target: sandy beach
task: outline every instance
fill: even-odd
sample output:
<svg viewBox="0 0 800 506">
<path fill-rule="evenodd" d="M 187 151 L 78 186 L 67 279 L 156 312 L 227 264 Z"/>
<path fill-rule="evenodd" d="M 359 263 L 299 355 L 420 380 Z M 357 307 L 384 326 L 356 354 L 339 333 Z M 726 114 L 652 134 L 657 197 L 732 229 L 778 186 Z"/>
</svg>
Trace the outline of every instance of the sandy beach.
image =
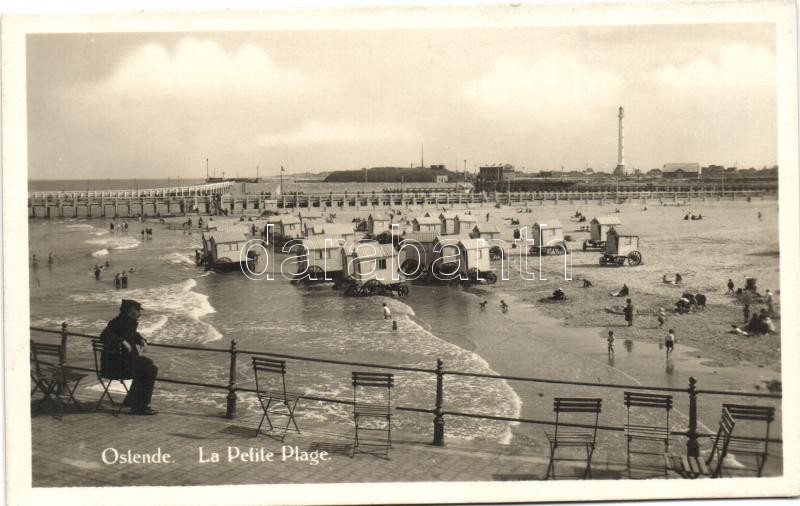
<svg viewBox="0 0 800 506">
<path fill-rule="evenodd" d="M 519 249 L 511 249 L 507 264 L 508 280 L 501 280 L 491 288 L 481 284 L 472 289 L 483 295 L 501 291 L 514 296 L 562 322 L 563 326 L 600 329 L 598 337 L 604 337 L 607 330 L 613 329 L 619 341 L 662 343 L 669 328 L 674 328 L 678 347 L 685 345 L 698 349 L 701 358 L 719 365 L 749 364 L 780 371 L 780 315 L 779 258 L 777 200 L 719 201 L 709 200 L 679 203 L 651 201 L 646 204 L 585 204 L 581 202 L 512 207 L 481 207 L 447 209 L 456 213 L 469 212 L 477 216 L 479 224 L 488 223 L 500 227 L 502 239 L 512 245 L 514 228 L 533 225 L 536 221 L 560 220 L 572 251 L 567 258 L 567 272 L 571 280 L 565 280 L 565 257 L 542 257 L 540 273 L 538 258 L 529 257 L 529 270 L 537 273 L 536 281 L 521 279 Z M 581 251 L 582 241 L 590 235 L 579 229 L 596 216 L 616 216 L 627 228 L 639 233 L 643 263 L 638 266 L 609 267 L 599 265 L 600 251 Z M 741 288 L 748 277 L 757 278 L 760 293 L 769 288 L 775 296 L 776 334 L 747 337 L 731 332 L 731 325 L 744 325 L 742 306 L 733 295 L 726 294 L 728 278 Z M 706 310 L 681 315 L 674 312 L 674 305 L 684 292 L 705 294 L 708 299 Z M 630 296 L 638 314 L 632 327 L 627 327 L 621 312 L 626 299 L 609 296 L 624 284 L 630 288 Z M 441 208 L 415 206 L 394 210 L 403 214 L 402 228 L 410 230 L 412 218 L 426 214 L 439 215 Z M 336 222 L 349 223 L 354 219 L 386 211 L 363 209 L 356 210 L 335 210 Z M 554 302 L 545 300 L 558 286 L 567 293 L 568 301 Z M 662 275 L 672 279 L 679 272 L 684 280 L 680 286 L 662 283 Z M 663 307 L 667 315 L 667 322 L 660 329 L 654 314 Z M 704 215 L 702 220 L 683 220 L 687 212 Z M 588 218 L 580 224 L 573 216 L 577 210 Z M 584 278 L 591 280 L 593 288 L 582 288 Z M 494 261 L 492 269 L 501 272 L 501 261 Z M 756 301 L 751 307 L 756 312 L 765 306 Z M 604 347 L 604 340 L 598 339 L 598 347 Z M 519 220 L 519 225 L 511 225 L 511 219 Z M 304 212 L 325 212 L 315 208 Z M 293 209 L 292 214 L 304 211 Z"/>
</svg>

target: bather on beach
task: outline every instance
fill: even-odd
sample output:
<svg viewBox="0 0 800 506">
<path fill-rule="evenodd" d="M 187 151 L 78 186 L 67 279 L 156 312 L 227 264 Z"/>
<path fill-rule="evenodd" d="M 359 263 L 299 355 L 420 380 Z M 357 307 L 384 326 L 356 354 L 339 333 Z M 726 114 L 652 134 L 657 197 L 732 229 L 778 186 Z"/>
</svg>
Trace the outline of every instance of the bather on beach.
<svg viewBox="0 0 800 506">
<path fill-rule="evenodd" d="M 625 283 L 619 291 L 611 293 L 610 295 L 616 297 L 625 297 L 629 295 L 629 289 Z"/>
</svg>

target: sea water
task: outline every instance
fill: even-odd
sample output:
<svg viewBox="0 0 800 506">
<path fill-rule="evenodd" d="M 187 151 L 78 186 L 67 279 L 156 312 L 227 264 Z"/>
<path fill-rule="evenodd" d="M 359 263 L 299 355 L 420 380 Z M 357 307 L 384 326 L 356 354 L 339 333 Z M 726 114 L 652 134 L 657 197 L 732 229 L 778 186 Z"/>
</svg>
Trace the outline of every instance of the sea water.
<svg viewBox="0 0 800 506">
<path fill-rule="evenodd" d="M 194 265 L 194 250 L 200 247 L 200 234 L 168 229 L 156 221 L 129 220 L 128 232 L 111 231 L 106 220 L 29 221 L 30 253 L 38 256 L 38 266 L 30 269 L 31 325 L 56 329 L 66 321 L 71 331 L 97 335 L 117 312 L 121 298 L 133 298 L 145 305 L 139 330 L 153 342 L 200 347 L 206 352 L 151 348 L 147 352 L 160 367 L 159 376 L 216 385 L 214 389 L 158 383 L 153 405 L 184 410 L 224 413 L 230 363 L 227 351 L 234 340 L 238 350 L 237 383 L 240 388 L 254 388 L 249 350 L 349 362 L 430 369 L 442 358 L 445 370 L 599 383 L 686 388 L 691 375 L 705 388 L 756 392 L 758 384 L 779 377 L 779 373 L 751 366 L 721 367 L 704 363 L 694 351 L 682 345 L 669 361 L 655 342 L 618 343 L 616 357 L 610 360 L 598 329 L 568 328 L 538 312 L 532 304 L 520 302 L 499 283 L 490 289 L 414 285 L 407 300 L 390 297 L 347 298 L 325 285 L 307 287 L 292 285 L 277 272 L 272 280 L 254 281 L 239 273 L 217 274 Z M 626 415 L 621 390 L 444 375 L 445 411 L 551 420 L 553 396 L 603 397 L 603 424 L 621 426 Z M 288 387 L 306 395 L 343 401 L 352 399 L 351 372 L 371 368 L 288 360 Z M 541 444 L 541 426 L 446 415 L 446 438 Z M 420 372 L 392 371 L 395 375 L 394 401 L 397 406 L 434 409 L 436 393 L 436 375 Z M 326 425 L 351 423 L 349 405 L 331 402 L 303 401 L 302 418 Z M 427 439 L 432 433 L 432 414 L 400 411 L 395 419 L 396 427 Z M 702 430 L 713 432 L 721 402 L 738 401 L 735 397 L 714 398 L 706 395 L 698 408 Z M 70 338 L 69 362 L 92 366 L 89 343 L 79 338 Z M 259 418 L 258 400 L 250 393 L 238 392 L 238 416 Z M 688 396 L 677 392 L 673 429 L 686 430 Z M 113 288 L 114 273 L 129 270 L 127 290 Z M 383 318 L 382 304 L 387 303 L 398 328 Z M 94 267 L 108 261 L 99 281 L 94 279 Z M 497 308 L 500 297 L 511 303 L 507 314 Z M 140 232 L 145 226 L 155 229 L 152 239 L 144 239 Z M 491 302 L 485 310 L 479 309 L 478 301 L 485 298 Z M 55 256 L 52 266 L 47 261 L 50 251 Z"/>
<path fill-rule="evenodd" d="M 98 336 L 109 319 L 117 314 L 121 298 L 135 299 L 144 305 L 139 330 L 153 343 L 194 346 L 206 349 L 228 349 L 234 339 L 238 350 L 237 379 L 239 387 L 254 388 L 249 350 L 352 362 L 435 370 L 437 359 L 442 359 L 447 369 L 494 374 L 485 360 L 469 348 L 464 335 L 446 341 L 431 330 L 435 326 L 446 327 L 467 316 L 466 305 L 475 304 L 471 295 L 457 290 L 445 298 L 438 288 L 413 287 L 409 300 L 386 297 L 345 298 L 328 284 L 308 287 L 294 285 L 277 273 L 272 280 L 252 280 L 239 273 L 218 274 L 194 265 L 194 252 L 201 244 L 200 233 L 165 229 L 157 222 L 128 220 L 128 231 L 111 231 L 107 220 L 29 221 L 30 253 L 37 255 L 38 265 L 30 269 L 31 326 L 57 329 L 65 321 L 70 331 Z M 506 381 L 487 381 L 464 377 L 446 377 L 446 409 L 513 417 L 520 413 L 520 399 Z M 160 368 L 158 376 L 224 386 L 228 385 L 229 353 L 201 352 L 149 347 L 148 353 Z M 289 388 L 311 396 L 347 401 L 352 399 L 351 371 L 376 371 L 362 366 L 335 365 L 289 360 L 287 378 Z M 190 411 L 197 405 L 224 413 L 226 390 L 158 383 L 153 404 Z M 432 410 L 435 405 L 436 375 L 422 372 L 388 371 L 395 373 L 394 405 Z M 509 424 L 454 417 L 447 425 L 447 437 L 508 442 L 511 437 Z M 302 418 L 320 423 L 350 424 L 350 408 L 347 404 L 304 401 Z M 400 411 L 395 420 L 396 428 L 427 438 L 432 430 L 432 415 Z M 89 341 L 72 337 L 68 348 L 71 362 L 92 366 Z M 260 414 L 255 395 L 239 392 L 238 415 Z M 113 284 L 114 274 L 128 271 L 128 289 L 116 289 Z M 413 308 L 437 308 L 438 312 L 421 319 Z M 389 305 L 397 330 L 383 316 L 382 303 Z M 145 239 L 139 232 L 145 227 L 154 228 L 152 239 Z M 94 278 L 94 265 L 103 266 L 99 281 Z M 55 259 L 51 266 L 47 260 L 50 252 Z"/>
</svg>

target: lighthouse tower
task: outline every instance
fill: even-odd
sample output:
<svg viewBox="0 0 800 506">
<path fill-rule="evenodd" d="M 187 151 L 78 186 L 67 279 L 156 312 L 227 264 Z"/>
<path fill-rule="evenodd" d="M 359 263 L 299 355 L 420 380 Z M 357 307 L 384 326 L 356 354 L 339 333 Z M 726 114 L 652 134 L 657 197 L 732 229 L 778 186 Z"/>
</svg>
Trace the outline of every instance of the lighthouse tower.
<svg viewBox="0 0 800 506">
<path fill-rule="evenodd" d="M 618 115 L 618 162 L 614 172 L 614 176 L 625 176 L 624 148 L 624 109 L 620 105 Z"/>
</svg>

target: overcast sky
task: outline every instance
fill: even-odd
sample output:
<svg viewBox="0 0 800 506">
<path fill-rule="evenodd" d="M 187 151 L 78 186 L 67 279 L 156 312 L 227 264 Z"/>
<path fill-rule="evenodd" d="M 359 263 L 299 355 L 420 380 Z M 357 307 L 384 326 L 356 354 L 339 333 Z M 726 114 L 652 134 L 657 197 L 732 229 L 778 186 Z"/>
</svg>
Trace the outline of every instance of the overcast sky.
<svg viewBox="0 0 800 506">
<path fill-rule="evenodd" d="M 625 107 L 625 156 L 627 166 L 648 169 L 672 162 L 756 166 L 776 164 L 775 33 L 770 25 L 687 25 L 604 28 L 561 28 L 224 33 L 29 35 L 28 45 L 29 178 L 204 178 L 206 157 L 217 174 L 252 176 L 258 164 L 262 176 L 277 174 L 282 164 L 291 172 L 350 169 L 374 166 L 419 164 L 422 143 L 426 164 L 446 164 L 449 168 L 504 162 L 532 171 L 591 167 L 609 172 L 617 162 L 617 107 Z"/>
</svg>

